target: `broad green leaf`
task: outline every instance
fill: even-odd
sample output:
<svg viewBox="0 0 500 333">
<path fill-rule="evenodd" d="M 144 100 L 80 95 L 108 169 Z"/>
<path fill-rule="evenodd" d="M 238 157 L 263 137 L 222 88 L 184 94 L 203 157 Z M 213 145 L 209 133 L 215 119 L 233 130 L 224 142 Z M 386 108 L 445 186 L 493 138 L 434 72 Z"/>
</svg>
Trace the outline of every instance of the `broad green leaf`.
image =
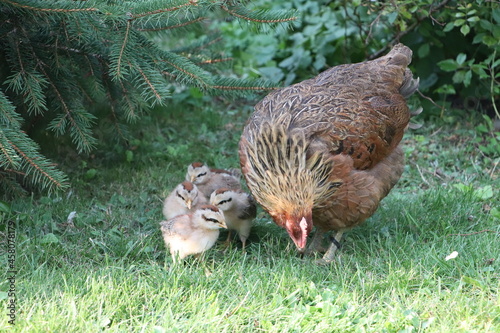
<svg viewBox="0 0 500 333">
<path fill-rule="evenodd" d="M 455 184 L 452 186 L 456 188 L 460 191 L 465 193 L 470 191 L 474 188 L 470 185 L 466 185 L 462 183 L 457 183 L 459 184 Z"/>
<path fill-rule="evenodd" d="M 457 55 L 456 62 L 460 65 L 462 65 L 465 61 L 467 57 L 466 54 L 462 53 L 461 53 Z"/>
<path fill-rule="evenodd" d="M 453 82 L 459 84 L 463 82 L 465 78 L 465 74 L 466 72 L 462 70 L 455 72 L 452 79 Z"/>
<path fill-rule="evenodd" d="M 418 54 L 420 58 L 423 58 L 429 55 L 430 49 L 430 47 L 428 43 L 424 43 L 418 50 Z"/>
<path fill-rule="evenodd" d="M 494 45 L 498 44 L 498 40 L 496 39 L 492 36 L 488 35 L 484 35 L 483 38 L 482 42 L 488 46 L 494 46 Z"/>
<path fill-rule="evenodd" d="M 494 217 L 495 218 L 496 218 L 500 219 L 500 208 L 495 207 L 490 210 L 490 215 Z"/>
<path fill-rule="evenodd" d="M 453 30 L 454 26 L 455 28 L 454 22 L 450 22 L 447 24 L 446 25 L 443 30 L 443 32 L 448 32 L 452 30 Z"/>
<path fill-rule="evenodd" d="M 473 195 L 479 199 L 484 200 L 486 200 L 492 198 L 494 194 L 493 193 L 493 189 L 491 185 L 486 185 L 486 186 L 478 188 L 479 189 L 474 190 Z"/>
<path fill-rule="evenodd" d="M 52 233 L 47 233 L 49 234 L 44 235 L 41 240 L 40 242 L 43 244 L 55 243 L 59 243 L 59 239 L 56 235 Z"/>
<path fill-rule="evenodd" d="M 496 22 L 496 23 L 500 24 L 500 8 L 496 8 L 492 10 L 492 15 L 494 19 Z"/>
<path fill-rule="evenodd" d="M 461 27 L 460 32 L 461 30 L 461 32 L 464 36 L 467 35 L 470 31 L 470 26 L 465 24 Z"/>
<path fill-rule="evenodd" d="M 472 71 L 470 70 L 465 73 L 465 74 L 463 83 L 465 87 L 468 87 L 470 84 L 472 76 Z"/>
<path fill-rule="evenodd" d="M 462 278 L 464 282 L 470 285 L 475 286 L 481 289 L 483 289 L 485 288 L 484 284 L 477 280 L 467 276 L 463 276 Z"/>
<path fill-rule="evenodd" d="M 126 161 L 129 163 L 133 161 L 134 157 L 134 155 L 132 151 L 131 150 L 127 150 L 125 153 L 126 157 Z"/>
<path fill-rule="evenodd" d="M 9 213 L 11 211 L 11 207 L 10 206 L 7 202 L 3 201 L 0 201 L 0 212 Z"/>
<path fill-rule="evenodd" d="M 453 85 L 447 84 L 445 85 L 444 85 L 435 90 L 435 92 L 442 94 L 455 94 L 456 92 L 455 87 L 454 89 Z"/>
<path fill-rule="evenodd" d="M 459 68 L 459 66 L 455 60 L 451 59 L 447 59 L 437 63 L 438 66 L 444 71 L 449 72 L 454 71 Z"/>
<path fill-rule="evenodd" d="M 479 75 L 480 78 L 489 78 L 489 75 L 485 72 L 486 66 L 479 64 L 475 64 L 471 66 L 472 71 L 478 75 Z"/>
<path fill-rule="evenodd" d="M 84 176 L 86 178 L 84 179 L 90 180 L 94 178 L 97 174 L 97 170 L 93 168 L 91 169 L 90 169 L 86 172 Z"/>
</svg>

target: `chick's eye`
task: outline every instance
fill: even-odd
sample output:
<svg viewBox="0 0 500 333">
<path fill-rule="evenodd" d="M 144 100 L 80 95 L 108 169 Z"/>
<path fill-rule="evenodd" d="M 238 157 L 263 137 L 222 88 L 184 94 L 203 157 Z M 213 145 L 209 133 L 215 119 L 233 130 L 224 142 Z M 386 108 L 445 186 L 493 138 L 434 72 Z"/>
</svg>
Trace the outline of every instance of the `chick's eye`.
<svg viewBox="0 0 500 333">
<path fill-rule="evenodd" d="M 222 200 L 217 204 L 219 205 L 223 204 L 227 202 L 231 202 L 232 200 L 232 198 L 228 198 L 230 199 Z"/>
<path fill-rule="evenodd" d="M 205 215 L 202 215 L 203 219 L 205 219 L 207 221 L 215 223 L 219 223 L 219 221 L 217 219 L 213 218 L 206 217 Z"/>
<path fill-rule="evenodd" d="M 177 197 L 182 198 L 180 199 L 185 200 L 183 196 L 179 194 L 181 193 L 177 192 L 176 193 Z"/>
<path fill-rule="evenodd" d="M 201 173 L 196 176 L 197 178 L 200 177 L 204 176 L 208 173 L 205 172 L 203 173 Z"/>
</svg>

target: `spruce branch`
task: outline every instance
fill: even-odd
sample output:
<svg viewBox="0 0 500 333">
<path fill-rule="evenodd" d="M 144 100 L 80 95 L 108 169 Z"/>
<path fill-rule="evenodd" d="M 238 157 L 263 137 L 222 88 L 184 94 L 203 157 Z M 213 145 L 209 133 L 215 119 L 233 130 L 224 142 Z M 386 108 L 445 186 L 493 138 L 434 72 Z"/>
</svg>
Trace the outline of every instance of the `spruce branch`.
<svg viewBox="0 0 500 333">
<path fill-rule="evenodd" d="M 143 17 L 148 16 L 176 11 L 185 7 L 190 6 L 196 6 L 198 1 L 194 0 L 189 0 L 176 5 L 171 6 L 173 7 L 162 8 L 154 10 L 141 13 L 135 13 L 131 14 L 131 20 L 132 20 Z"/>
<path fill-rule="evenodd" d="M 17 181 L 15 175 L 18 174 L 23 178 L 24 174 L 11 170 L 2 170 L 0 167 L 0 183 L 2 184 L 0 194 L 2 194 L 2 191 L 4 196 L 20 196 L 26 193 L 26 192 L 20 185 Z"/>
<path fill-rule="evenodd" d="M 0 157 L 0 168 L 4 169 L 11 168 L 18 169 L 20 162 L 20 156 L 16 155 L 15 151 L 8 141 L 3 131 L 0 131 L 0 148 L 1 152 Z"/>
<path fill-rule="evenodd" d="M 93 150 L 98 142 L 94 133 L 98 117 L 102 124 L 113 123 L 115 136 L 127 139 L 125 123 L 139 120 L 142 114 L 156 104 L 161 104 L 170 96 L 173 83 L 197 87 L 208 93 L 235 96 L 273 88 L 271 84 L 258 80 L 238 80 L 221 77 L 216 71 L 216 65 L 230 61 L 215 44 L 221 40 L 217 37 L 198 38 L 193 41 L 176 43 L 173 39 L 167 40 L 165 36 L 175 36 L 188 28 L 198 28 L 199 23 L 223 12 L 244 20 L 271 25 L 287 22 L 296 18 L 289 12 L 259 11 L 246 10 L 242 5 L 219 0 L 152 0 L 130 1 L 72 0 L 47 1 L 43 0 L 0 0 L 0 82 L 4 84 L 0 88 L 0 182 L 9 186 L 21 179 L 42 189 L 65 188 L 66 177 L 38 152 L 38 146 L 21 128 L 24 119 L 29 120 L 29 130 L 43 126 L 58 136 L 68 135 L 79 153 Z M 169 49 L 162 49 L 157 40 L 166 41 L 160 45 L 170 45 Z M 180 43 L 184 48 L 174 49 Z M 106 106 L 106 111 L 102 113 L 102 106 Z"/>
<path fill-rule="evenodd" d="M 147 100 L 152 100 L 152 106 L 156 103 L 160 103 L 161 105 L 163 99 L 162 95 L 159 90 L 160 87 L 166 83 L 162 82 L 159 82 L 161 78 L 157 77 L 157 72 L 151 69 L 147 70 L 150 73 L 148 73 L 139 66 L 138 66 L 133 69 L 137 70 L 142 81 L 145 85 L 145 89 L 143 89 L 144 95 Z M 146 94 L 146 92 L 151 92 L 152 94 Z M 148 95 L 153 98 L 146 97 Z M 129 65 L 132 67 L 132 64 Z M 166 95 L 168 94 L 163 94 Z"/>
<path fill-rule="evenodd" d="M 177 54 L 164 51 L 165 57 L 160 61 L 163 62 L 174 68 L 174 72 L 163 70 L 162 74 L 168 73 L 180 81 L 186 81 L 203 88 L 209 87 L 211 84 L 211 76 L 206 72 L 202 70 L 191 62 L 191 61 Z"/>
<path fill-rule="evenodd" d="M 281 11 L 259 10 L 252 11 L 242 6 L 236 5 L 230 8 L 225 5 L 220 5 L 221 9 L 233 16 L 244 20 L 259 23 L 273 24 L 276 23 L 284 23 L 296 20 L 298 18 L 293 12 L 293 15 L 290 15 L 290 11 Z"/>
<path fill-rule="evenodd" d="M 123 78 L 123 75 L 121 69 L 121 65 L 124 53 L 125 53 L 125 48 L 127 44 L 130 31 L 131 23 L 129 19 L 126 24 L 126 29 L 121 48 L 118 56 L 117 63 L 116 77 L 119 78 Z"/>
<path fill-rule="evenodd" d="M 32 168 L 38 172 L 51 182 L 54 186 L 59 187 L 59 188 L 63 186 L 63 184 L 50 175 L 47 171 L 44 170 L 42 166 L 33 159 L 31 158 L 18 147 L 11 142 L 9 142 L 11 145 L 17 152 L 31 167 Z M 28 176 L 29 173 L 24 174 Z"/>
<path fill-rule="evenodd" d="M 93 7 L 83 8 L 63 8 L 51 7 L 49 2 L 43 2 L 44 5 L 49 5 L 49 6 L 35 6 L 35 2 L 38 5 L 40 4 L 40 2 L 32 1 L 20 1 L 4 0 L 0 0 L 0 2 L 6 3 L 19 8 L 27 10 L 38 11 L 43 12 L 64 13 L 83 12 L 87 12 L 98 11 L 98 9 Z M 34 5 L 27 5 L 31 2 Z M 85 0 L 80 2 L 85 3 Z"/>
<path fill-rule="evenodd" d="M 121 96 L 122 96 L 121 104 L 120 105 L 125 113 L 126 118 L 129 122 L 133 122 L 139 119 L 140 113 L 141 104 L 145 109 L 146 107 L 145 103 L 140 103 L 134 102 L 132 97 L 134 93 L 129 91 L 131 90 L 126 88 L 124 82 L 120 80 L 119 84 L 122 92 Z M 109 95 L 110 101 L 113 100 L 111 95 Z"/>
<path fill-rule="evenodd" d="M 79 113 L 71 109 L 68 105 L 63 95 L 54 82 L 50 78 L 47 72 L 40 66 L 41 71 L 47 78 L 49 83 L 57 97 L 61 106 L 65 113 L 54 119 L 49 126 L 49 128 L 54 130 L 61 135 L 65 133 L 68 119 L 70 123 L 70 134 L 74 143 L 76 143 L 79 152 L 90 152 L 95 146 L 96 140 L 92 136 L 89 128 L 93 121 L 92 116 L 83 110 Z"/>
<path fill-rule="evenodd" d="M 138 31 L 148 32 L 152 32 L 166 30 L 170 30 L 187 26 L 196 23 L 200 22 L 207 19 L 207 17 L 202 16 L 194 19 L 189 20 L 177 23 L 171 25 L 167 25 L 158 27 L 153 27 L 137 28 Z"/>
<path fill-rule="evenodd" d="M 0 124 L 4 127 L 11 127 L 20 128 L 22 119 L 20 115 L 15 112 L 15 107 L 8 99 L 4 93 L 0 89 Z"/>
<path fill-rule="evenodd" d="M 266 80 L 259 79 L 251 80 L 246 80 L 231 78 L 218 78 L 210 88 L 212 93 L 217 94 L 230 92 L 234 94 L 235 93 L 240 95 L 243 94 L 243 95 L 254 92 L 274 90 L 278 88 L 272 83 Z"/>
<path fill-rule="evenodd" d="M 233 58 L 229 57 L 227 58 L 213 58 L 204 60 L 197 62 L 198 65 L 202 65 L 219 63 L 233 61 Z"/>
<path fill-rule="evenodd" d="M 47 189 L 50 192 L 56 189 L 64 189 L 67 185 L 67 178 L 63 173 L 56 169 L 55 165 L 43 157 L 39 154 L 37 145 L 23 132 L 16 128 L 4 128 L 0 130 L 0 137 L 3 138 L 2 143 L 6 143 L 7 149 L 15 152 L 17 161 L 9 166 L 4 164 L 0 165 L 0 173 L 9 174 L 15 174 L 22 175 L 24 179 L 39 186 L 43 189 Z M 0 153 L 0 161 L 6 156 Z"/>
</svg>

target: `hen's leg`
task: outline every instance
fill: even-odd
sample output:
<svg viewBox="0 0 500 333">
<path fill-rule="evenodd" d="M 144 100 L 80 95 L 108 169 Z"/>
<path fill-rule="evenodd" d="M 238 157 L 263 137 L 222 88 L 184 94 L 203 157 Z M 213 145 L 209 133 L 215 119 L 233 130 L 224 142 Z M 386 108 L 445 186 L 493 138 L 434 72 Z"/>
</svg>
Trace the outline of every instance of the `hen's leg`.
<svg viewBox="0 0 500 333">
<path fill-rule="evenodd" d="M 335 257 L 335 253 L 340 247 L 340 241 L 342 237 L 343 233 L 343 231 L 338 231 L 332 239 L 332 242 L 329 247 L 327 251 L 324 255 L 322 259 L 323 263 L 329 263 L 333 261 Z"/>
<path fill-rule="evenodd" d="M 317 228 L 316 228 L 315 232 L 313 236 L 309 246 L 305 253 L 307 255 L 312 255 L 316 253 L 317 252 L 324 252 L 326 251 L 325 247 L 322 246 L 322 241 L 325 234 L 325 232 Z"/>
</svg>

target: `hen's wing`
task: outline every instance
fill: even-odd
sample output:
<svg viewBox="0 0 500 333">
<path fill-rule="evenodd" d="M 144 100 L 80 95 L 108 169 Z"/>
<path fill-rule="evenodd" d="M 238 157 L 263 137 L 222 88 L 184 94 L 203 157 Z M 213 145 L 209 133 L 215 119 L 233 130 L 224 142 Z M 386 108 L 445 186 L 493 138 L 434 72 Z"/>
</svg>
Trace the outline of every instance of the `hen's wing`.
<svg viewBox="0 0 500 333">
<path fill-rule="evenodd" d="M 246 125 L 244 135 L 249 142 L 264 122 L 287 125 L 289 132 L 304 131 L 309 145 L 309 154 L 319 151 L 333 155 L 344 154 L 351 156 L 354 169 L 369 169 L 391 153 L 401 140 L 411 115 L 404 99 L 418 88 L 418 80 L 413 80 L 411 72 L 407 67 L 411 60 L 411 50 L 402 44 L 398 44 L 385 56 L 372 61 L 362 63 L 336 66 L 311 79 L 271 93 L 256 105 L 254 114 Z"/>
</svg>

